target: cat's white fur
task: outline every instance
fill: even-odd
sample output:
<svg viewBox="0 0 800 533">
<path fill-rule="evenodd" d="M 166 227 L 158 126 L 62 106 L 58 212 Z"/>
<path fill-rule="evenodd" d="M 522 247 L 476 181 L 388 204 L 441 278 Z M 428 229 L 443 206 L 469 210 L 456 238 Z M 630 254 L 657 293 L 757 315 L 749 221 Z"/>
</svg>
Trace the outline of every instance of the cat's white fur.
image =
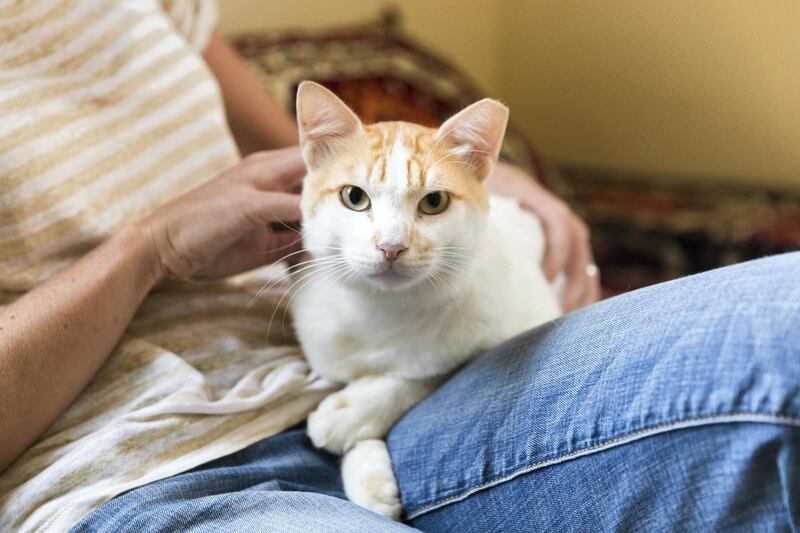
<svg viewBox="0 0 800 533">
<path fill-rule="evenodd" d="M 538 219 L 519 208 L 515 201 L 491 196 L 488 213 L 454 201 L 446 213 L 422 222 L 415 209 L 418 198 L 408 199 L 406 176 L 370 188 L 370 216 L 347 209 L 337 197 L 326 200 L 304 214 L 304 243 L 317 261 L 306 266 L 291 305 L 295 326 L 304 351 L 314 373 L 347 386 L 326 398 L 308 418 L 308 433 L 315 445 L 344 456 L 342 475 L 346 492 L 352 502 L 396 519 L 401 511 L 398 491 L 383 438 L 394 423 L 435 388 L 442 378 L 482 350 L 560 315 L 556 295 L 538 266 L 545 246 Z M 310 144 L 318 141 L 312 130 L 329 132 L 345 126 L 351 133 L 361 128 L 332 94 L 318 86 L 304 83 L 298 96 L 299 122 L 311 181 L 320 162 L 310 152 Z M 412 228 L 435 246 L 430 258 L 386 269 L 383 254 L 375 249 L 374 238 L 392 242 L 404 239 Z M 483 132 L 480 114 L 460 126 L 469 144 L 453 147 L 456 156 L 492 136 L 496 145 L 501 140 L 503 131 Z M 389 173 L 406 173 L 409 150 L 398 144 L 388 149 L 386 167 Z M 353 184 L 367 189 L 367 177 L 353 176 Z M 328 149 L 326 157 L 337 157 Z"/>
</svg>

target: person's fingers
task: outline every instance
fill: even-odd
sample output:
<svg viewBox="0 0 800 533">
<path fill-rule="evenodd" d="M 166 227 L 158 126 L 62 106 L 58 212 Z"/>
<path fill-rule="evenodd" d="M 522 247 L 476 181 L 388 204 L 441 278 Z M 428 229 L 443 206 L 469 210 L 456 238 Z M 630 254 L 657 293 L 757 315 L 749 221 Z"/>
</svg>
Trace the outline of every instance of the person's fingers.
<svg viewBox="0 0 800 533">
<path fill-rule="evenodd" d="M 580 228 L 580 232 L 585 242 L 585 248 L 588 254 L 588 263 L 584 269 L 587 281 L 583 295 L 578 300 L 577 306 L 582 307 L 596 302 L 600 299 L 601 293 L 600 274 L 592 251 L 591 240 L 591 233 L 588 225 L 582 219 L 575 217 Z M 590 276 L 590 267 L 593 275 Z"/>
<path fill-rule="evenodd" d="M 285 231 L 275 232 L 269 250 L 264 250 L 267 262 L 276 262 L 284 259 L 291 260 L 293 256 L 302 249 L 302 239 L 299 232 L 291 231 Z"/>
<path fill-rule="evenodd" d="M 302 247 L 302 241 L 299 234 L 293 231 L 274 232 L 266 227 L 260 227 L 250 232 L 220 253 L 217 258 L 208 265 L 196 273 L 196 277 L 211 278 L 226 276 L 249 270 L 287 258 L 292 259 Z"/>
<path fill-rule="evenodd" d="M 255 214 L 258 225 L 265 225 L 274 222 L 294 222 L 299 221 L 301 217 L 300 200 L 300 195 L 278 192 L 253 193 L 251 207 Z"/>
<path fill-rule="evenodd" d="M 301 155 L 301 149 L 299 145 L 295 145 L 293 146 L 271 150 L 266 150 L 252 153 L 245 157 L 243 161 L 246 162 L 262 162 L 277 158 L 281 158 L 290 155 Z"/>
<path fill-rule="evenodd" d="M 585 297 L 580 304 L 581 307 L 592 304 L 600 300 L 601 294 L 600 274 L 599 271 L 596 275 L 590 278 L 589 289 Z"/>
<path fill-rule="evenodd" d="M 590 289 L 591 278 L 587 274 L 587 267 L 592 263 L 588 231 L 580 220 L 573 216 L 570 222 L 572 236 L 571 254 L 565 270 L 565 287 L 562 296 L 562 305 L 567 313 L 579 307 L 585 295 Z"/>
<path fill-rule="evenodd" d="M 268 262 L 261 250 L 270 243 L 272 235 L 267 226 L 261 226 L 250 231 L 219 253 L 212 262 L 196 273 L 196 277 L 219 277 L 226 276 L 255 268 Z"/>
<path fill-rule="evenodd" d="M 595 274 L 594 276 L 589 276 L 588 273 L 585 277 L 585 281 L 583 291 L 577 299 L 573 308 L 574 309 L 580 308 L 594 303 L 599 300 L 601 291 L 599 274 Z M 594 264 L 590 255 L 590 261 L 589 265 Z"/>
<path fill-rule="evenodd" d="M 249 259 L 253 266 L 258 266 L 278 261 L 299 250 L 302 246 L 302 240 L 299 232 L 287 230 L 277 232 L 264 227 L 251 233 L 240 241 L 237 251 L 244 257 Z"/>
<path fill-rule="evenodd" d="M 563 219 L 556 210 L 552 210 L 545 212 L 540 212 L 539 217 L 542 224 L 545 237 L 545 248 L 541 266 L 548 280 L 551 281 L 562 271 L 568 260 L 571 250 L 571 241 L 568 228 Z"/>
<path fill-rule="evenodd" d="M 244 162 L 248 179 L 254 186 L 262 190 L 287 190 L 295 188 L 300 184 L 306 173 L 306 169 L 299 146 L 279 150 L 249 155 Z"/>
</svg>

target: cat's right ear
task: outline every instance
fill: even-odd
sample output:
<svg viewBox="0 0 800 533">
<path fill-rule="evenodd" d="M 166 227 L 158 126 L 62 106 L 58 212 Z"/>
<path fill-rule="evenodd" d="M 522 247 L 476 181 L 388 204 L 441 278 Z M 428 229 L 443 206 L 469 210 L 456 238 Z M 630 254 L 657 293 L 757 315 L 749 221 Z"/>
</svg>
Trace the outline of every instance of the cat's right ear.
<svg viewBox="0 0 800 533">
<path fill-rule="evenodd" d="M 346 141 L 351 139 L 363 132 L 363 126 L 357 115 L 346 106 L 335 94 L 319 84 L 309 81 L 304 81 L 299 86 L 296 100 L 297 120 L 303 157 L 308 168 L 313 170 L 323 165 Z"/>
</svg>

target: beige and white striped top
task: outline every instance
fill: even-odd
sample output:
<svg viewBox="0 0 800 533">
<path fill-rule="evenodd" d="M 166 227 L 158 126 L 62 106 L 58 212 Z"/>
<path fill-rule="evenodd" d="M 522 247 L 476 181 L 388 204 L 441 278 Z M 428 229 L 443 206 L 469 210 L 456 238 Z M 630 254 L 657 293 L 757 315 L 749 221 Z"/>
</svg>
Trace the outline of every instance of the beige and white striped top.
<svg viewBox="0 0 800 533">
<path fill-rule="evenodd" d="M 225 121 L 219 89 L 198 52 L 204 48 L 217 17 L 214 2 L 203 0 L 0 0 L 0 306 L 7 304 L 80 257 L 126 223 L 235 164 L 239 156 Z M 213 284 L 183 284 L 154 292 L 145 301 L 118 347 L 85 392 L 38 441 L 0 477 L 0 531 L 63 530 L 119 492 L 174 474 L 235 451 L 299 422 L 324 393 L 322 384 L 309 380 L 307 366 L 289 337 L 282 338 L 283 327 L 267 340 L 266 329 L 280 296 L 274 291 L 249 303 L 270 273 L 270 268 Z"/>
</svg>

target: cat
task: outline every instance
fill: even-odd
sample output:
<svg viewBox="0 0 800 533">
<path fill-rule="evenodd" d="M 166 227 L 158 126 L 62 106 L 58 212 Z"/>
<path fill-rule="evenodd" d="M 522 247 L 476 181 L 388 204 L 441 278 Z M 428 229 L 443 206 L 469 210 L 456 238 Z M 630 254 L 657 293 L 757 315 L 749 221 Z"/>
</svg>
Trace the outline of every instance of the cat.
<svg viewBox="0 0 800 533">
<path fill-rule="evenodd" d="M 365 125 L 336 95 L 314 82 L 303 82 L 298 89 L 296 107 L 303 157 L 308 170 L 301 197 L 304 246 L 313 258 L 296 270 L 298 289 L 291 302 L 296 332 L 313 373 L 346 386 L 324 399 L 308 418 L 307 431 L 315 446 L 343 455 L 342 470 L 344 489 L 351 502 L 398 520 L 402 509 L 388 451 L 383 439 L 397 420 L 434 390 L 445 376 L 482 350 L 560 315 L 558 297 L 539 267 L 544 245 L 542 230 L 536 218 L 508 199 L 488 196 L 484 183 L 497 161 L 508 118 L 508 107 L 486 98 L 460 111 L 436 130 L 405 122 L 387 122 Z"/>
</svg>

